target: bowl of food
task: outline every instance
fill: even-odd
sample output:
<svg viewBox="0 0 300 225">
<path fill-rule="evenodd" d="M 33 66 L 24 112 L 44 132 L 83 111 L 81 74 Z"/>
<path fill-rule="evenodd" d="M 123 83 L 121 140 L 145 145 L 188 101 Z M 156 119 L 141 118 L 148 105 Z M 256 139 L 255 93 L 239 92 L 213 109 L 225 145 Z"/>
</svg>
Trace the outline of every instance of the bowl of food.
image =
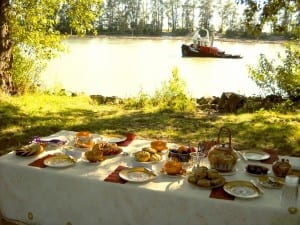
<svg viewBox="0 0 300 225">
<path fill-rule="evenodd" d="M 257 176 L 267 175 L 269 171 L 269 169 L 267 167 L 259 165 L 252 164 L 248 164 L 246 167 L 246 172 L 249 174 Z"/>
<path fill-rule="evenodd" d="M 189 162 L 191 159 L 190 153 L 195 152 L 195 148 L 194 147 L 190 147 L 182 145 L 181 145 L 178 147 L 173 149 L 169 149 L 168 158 L 174 160 L 174 161 L 183 162 Z"/>
</svg>

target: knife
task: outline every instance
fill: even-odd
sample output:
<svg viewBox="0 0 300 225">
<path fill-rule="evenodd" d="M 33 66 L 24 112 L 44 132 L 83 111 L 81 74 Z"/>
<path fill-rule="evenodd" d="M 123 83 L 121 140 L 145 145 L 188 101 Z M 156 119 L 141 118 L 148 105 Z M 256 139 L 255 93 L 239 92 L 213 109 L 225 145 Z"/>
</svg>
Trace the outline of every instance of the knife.
<svg viewBox="0 0 300 225">
<path fill-rule="evenodd" d="M 259 194 L 264 194 L 264 191 L 257 185 L 255 181 L 251 179 L 250 181 L 255 188 L 261 193 Z"/>
</svg>

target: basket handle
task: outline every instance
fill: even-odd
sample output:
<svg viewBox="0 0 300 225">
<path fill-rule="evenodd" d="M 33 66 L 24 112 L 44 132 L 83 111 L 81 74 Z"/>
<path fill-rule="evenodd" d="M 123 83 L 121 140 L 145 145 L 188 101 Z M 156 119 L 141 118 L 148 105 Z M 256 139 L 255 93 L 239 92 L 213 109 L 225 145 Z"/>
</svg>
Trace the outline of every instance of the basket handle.
<svg viewBox="0 0 300 225">
<path fill-rule="evenodd" d="M 218 135 L 218 143 L 220 143 L 220 137 L 222 130 L 227 130 L 228 131 L 229 141 L 229 149 L 231 149 L 231 130 L 228 128 L 223 126 L 223 127 L 220 128 Z"/>
</svg>

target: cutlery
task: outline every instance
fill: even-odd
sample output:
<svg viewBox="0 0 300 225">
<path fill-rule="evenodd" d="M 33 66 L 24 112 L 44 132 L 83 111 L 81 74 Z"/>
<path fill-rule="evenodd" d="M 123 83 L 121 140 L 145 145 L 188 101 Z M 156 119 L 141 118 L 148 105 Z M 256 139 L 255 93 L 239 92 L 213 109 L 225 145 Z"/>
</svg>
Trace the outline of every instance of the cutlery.
<svg viewBox="0 0 300 225">
<path fill-rule="evenodd" d="M 145 172 L 146 172 L 154 176 L 158 176 L 150 169 L 145 167 L 143 167 Z"/>
<path fill-rule="evenodd" d="M 285 184 L 285 182 L 280 180 L 276 180 L 274 177 L 268 176 L 268 180 L 272 183 L 275 184 Z"/>
<path fill-rule="evenodd" d="M 257 185 L 255 181 L 251 179 L 250 181 L 255 188 L 257 188 L 257 190 L 261 193 L 259 194 L 264 194 L 264 191 Z"/>
<path fill-rule="evenodd" d="M 245 157 L 245 155 L 239 151 L 236 152 L 240 155 L 240 156 L 242 159 L 243 160 L 246 162 L 249 160 Z"/>
</svg>

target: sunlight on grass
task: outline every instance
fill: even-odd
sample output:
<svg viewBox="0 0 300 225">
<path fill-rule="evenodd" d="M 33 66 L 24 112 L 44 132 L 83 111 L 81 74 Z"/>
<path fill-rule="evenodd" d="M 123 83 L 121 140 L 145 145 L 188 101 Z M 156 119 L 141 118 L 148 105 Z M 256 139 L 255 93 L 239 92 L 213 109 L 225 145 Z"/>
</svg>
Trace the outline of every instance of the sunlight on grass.
<svg viewBox="0 0 300 225">
<path fill-rule="evenodd" d="M 232 114 L 207 114 L 200 111 L 196 111 L 192 113 L 177 112 L 161 112 L 154 108 L 149 108 L 145 110 L 126 110 L 120 105 L 99 105 L 87 96 L 83 95 L 74 97 L 64 96 L 34 95 L 16 97 L 0 97 L 1 104 L 0 111 L 1 120 L 0 143 L 3 149 L 10 149 L 14 146 L 27 143 L 36 135 L 45 136 L 60 130 L 70 130 L 79 131 L 86 130 L 103 135 L 116 134 L 122 134 L 128 132 L 133 132 L 137 134 L 138 138 L 157 139 L 164 139 L 170 142 L 186 144 L 197 145 L 200 140 L 216 140 L 220 127 L 225 126 L 231 129 L 234 146 L 238 149 L 255 148 L 273 148 L 278 150 L 282 154 L 300 154 L 300 116 L 299 112 L 283 114 L 276 112 L 262 110 L 256 113 Z M 229 138 L 222 134 L 221 141 L 226 142 Z"/>
</svg>

